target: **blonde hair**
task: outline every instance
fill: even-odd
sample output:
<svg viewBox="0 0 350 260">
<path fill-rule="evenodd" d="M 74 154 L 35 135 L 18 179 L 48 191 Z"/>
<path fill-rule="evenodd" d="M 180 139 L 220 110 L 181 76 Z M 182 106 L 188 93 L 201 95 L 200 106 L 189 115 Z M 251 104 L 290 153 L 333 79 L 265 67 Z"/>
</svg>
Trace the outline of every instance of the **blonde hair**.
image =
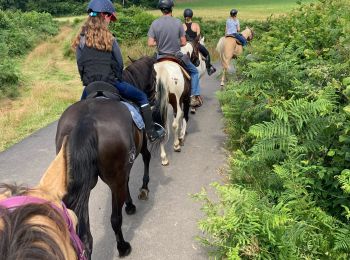
<svg viewBox="0 0 350 260">
<path fill-rule="evenodd" d="M 185 17 L 185 22 L 189 22 L 193 19 L 191 17 Z"/>
<path fill-rule="evenodd" d="M 112 51 L 112 47 L 114 38 L 111 32 L 109 31 L 108 26 L 104 19 L 103 15 L 99 14 L 95 17 L 88 17 L 86 22 L 82 27 L 79 33 L 75 38 L 72 44 L 72 48 L 75 50 L 78 45 L 79 45 L 81 36 L 85 36 L 85 46 L 93 48 L 103 51 Z"/>
</svg>

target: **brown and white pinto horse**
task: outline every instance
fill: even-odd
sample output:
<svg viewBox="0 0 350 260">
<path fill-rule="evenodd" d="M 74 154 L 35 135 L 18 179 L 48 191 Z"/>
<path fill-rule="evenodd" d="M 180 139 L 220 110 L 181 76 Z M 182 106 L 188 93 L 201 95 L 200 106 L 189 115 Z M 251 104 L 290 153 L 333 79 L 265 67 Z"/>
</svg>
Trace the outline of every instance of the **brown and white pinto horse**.
<svg viewBox="0 0 350 260">
<path fill-rule="evenodd" d="M 156 73 L 156 90 L 159 92 L 164 91 L 159 96 L 168 100 L 161 100 L 160 103 L 164 105 L 161 109 L 163 117 L 161 121 L 165 124 L 169 133 L 169 126 L 167 120 L 168 110 L 168 105 L 163 104 L 168 104 L 172 105 L 174 118 L 173 119 L 172 125 L 174 137 L 174 142 L 173 147 L 175 152 L 181 152 L 181 145 L 183 145 L 186 131 L 190 104 L 190 99 L 191 85 L 188 77 L 178 63 L 169 60 L 165 60 L 157 63 L 153 66 Z M 165 150 L 165 143 L 169 140 L 167 139 L 160 144 L 161 154 L 161 163 L 165 166 L 169 164 L 169 162 Z"/>
<path fill-rule="evenodd" d="M 226 74 L 227 72 L 232 70 L 231 65 L 231 60 L 232 58 L 236 58 L 243 53 L 243 46 L 237 43 L 236 39 L 232 37 L 221 37 L 217 45 L 216 49 L 219 54 L 220 62 L 221 60 L 222 69 L 221 86 L 224 86 L 224 83 L 226 79 Z M 240 33 L 243 35 L 243 36 L 248 42 L 252 40 L 254 36 L 254 31 L 250 28 L 248 27 Z"/>
<path fill-rule="evenodd" d="M 0 184 L 0 245 L 1 259 L 54 259 L 63 260 L 86 259 L 84 253 L 82 245 L 75 232 L 75 228 L 77 223 L 77 218 L 73 211 L 66 208 L 62 202 L 62 198 L 67 192 L 67 187 L 69 178 L 67 172 L 66 142 L 64 142 L 61 150 L 46 172 L 43 176 L 38 186 L 31 189 L 4 184 Z"/>
</svg>

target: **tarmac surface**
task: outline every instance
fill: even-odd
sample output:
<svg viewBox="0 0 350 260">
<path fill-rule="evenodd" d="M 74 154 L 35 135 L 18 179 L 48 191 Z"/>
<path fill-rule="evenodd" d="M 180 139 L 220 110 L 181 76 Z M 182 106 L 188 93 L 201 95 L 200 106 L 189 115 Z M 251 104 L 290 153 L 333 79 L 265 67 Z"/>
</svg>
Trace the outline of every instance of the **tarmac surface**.
<svg viewBox="0 0 350 260">
<path fill-rule="evenodd" d="M 204 216 L 201 210 L 201 203 L 195 201 L 190 195 L 201 191 L 202 187 L 207 188 L 213 195 L 210 183 L 222 180 L 220 173 L 226 162 L 224 146 L 226 136 L 223 131 L 223 120 L 219 104 L 214 94 L 219 88 L 219 82 L 215 74 L 210 77 L 206 75 L 201 80 L 201 85 L 204 102 L 195 115 L 190 115 L 185 143 L 180 153 L 173 152 L 171 135 L 167 147 L 168 158 L 170 162 L 169 166 L 161 166 L 159 151 L 153 152 L 150 167 L 149 199 L 145 201 L 137 200 L 138 191 L 142 184 L 143 164 L 141 156 L 137 158 L 131 172 L 130 183 L 130 191 L 137 209 L 135 215 L 128 216 L 123 211 L 123 223 L 122 228 L 125 240 L 131 243 L 132 249 L 131 254 L 124 259 L 139 260 L 148 259 L 157 260 L 208 259 L 207 250 L 198 243 L 195 236 L 201 235 L 197 222 Z M 55 122 L 40 130 L 0 154 L 0 182 L 36 185 L 48 166 L 55 156 L 55 148 L 54 141 L 57 123 Z M 92 259 L 103 260 L 119 259 L 114 233 L 110 224 L 111 206 L 111 197 L 108 187 L 100 180 L 92 192 L 89 203 L 91 229 L 94 242 Z"/>
</svg>

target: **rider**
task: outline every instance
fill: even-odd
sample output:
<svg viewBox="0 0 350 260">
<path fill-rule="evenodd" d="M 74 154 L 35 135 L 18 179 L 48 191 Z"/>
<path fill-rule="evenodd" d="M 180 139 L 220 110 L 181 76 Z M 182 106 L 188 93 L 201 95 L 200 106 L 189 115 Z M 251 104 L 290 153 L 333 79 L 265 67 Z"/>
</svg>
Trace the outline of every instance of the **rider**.
<svg viewBox="0 0 350 260">
<path fill-rule="evenodd" d="M 159 0 L 158 7 L 164 15 L 152 22 L 151 26 L 148 32 L 148 46 L 152 47 L 157 46 L 157 59 L 167 56 L 174 56 L 182 60 L 186 64 L 186 69 L 190 72 L 191 78 L 191 106 L 201 106 L 200 92 L 199 79 L 199 74 L 197 69 L 191 62 L 188 56 L 181 53 L 181 46 L 185 46 L 187 42 L 184 29 L 180 20 L 176 18 L 172 17 L 172 9 L 174 5 L 173 0 Z"/>
<path fill-rule="evenodd" d="M 72 46 L 76 51 L 76 58 L 80 76 L 84 86 L 86 86 L 95 81 L 104 81 L 112 84 L 119 91 L 120 95 L 127 99 L 132 100 L 140 106 L 145 125 L 145 130 L 150 141 L 153 142 L 165 135 L 165 129 L 156 129 L 152 116 L 152 111 L 145 93 L 132 85 L 122 80 L 123 61 L 120 49 L 116 39 L 109 30 L 108 26 L 111 21 L 116 21 L 116 17 L 115 8 L 110 0 L 91 0 L 88 6 L 88 18 L 73 42 Z M 84 89 L 82 99 L 86 99 L 86 93 Z"/>
<path fill-rule="evenodd" d="M 247 40 L 239 33 L 240 31 L 240 24 L 238 18 L 237 19 L 238 10 L 234 9 L 233 8 L 230 12 L 230 16 L 227 20 L 226 22 L 226 26 L 225 35 L 228 36 L 230 35 L 233 36 L 241 42 L 243 47 L 244 46 L 247 45 Z"/>
<path fill-rule="evenodd" d="M 198 23 L 194 23 L 192 22 L 193 12 L 191 9 L 185 9 L 184 12 L 185 23 L 183 25 L 184 29 L 186 33 L 186 39 L 189 41 L 194 41 L 195 38 L 200 35 L 200 27 Z M 207 70 L 207 72 L 209 76 L 216 72 L 216 69 L 211 65 L 210 60 L 210 55 L 208 51 L 205 47 L 205 46 L 199 43 L 199 50 L 201 54 L 205 57 L 205 61 Z"/>
</svg>

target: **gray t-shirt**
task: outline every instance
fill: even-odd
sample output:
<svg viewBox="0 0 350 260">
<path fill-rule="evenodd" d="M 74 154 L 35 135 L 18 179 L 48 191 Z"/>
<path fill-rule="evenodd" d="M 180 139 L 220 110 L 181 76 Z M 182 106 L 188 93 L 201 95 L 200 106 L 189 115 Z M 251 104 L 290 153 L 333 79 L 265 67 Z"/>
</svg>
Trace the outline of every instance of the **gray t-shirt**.
<svg viewBox="0 0 350 260">
<path fill-rule="evenodd" d="M 228 18 L 226 22 L 226 29 L 227 27 L 226 35 L 231 35 L 239 32 L 237 31 L 239 30 L 237 30 L 240 25 L 239 20 L 237 19 Z"/>
<path fill-rule="evenodd" d="M 150 28 L 148 32 L 148 37 L 154 38 L 157 43 L 158 54 L 169 54 L 174 55 L 179 52 L 181 48 L 180 41 L 180 37 L 185 36 L 185 32 L 180 20 L 171 16 L 163 16 L 153 21 Z"/>
</svg>

